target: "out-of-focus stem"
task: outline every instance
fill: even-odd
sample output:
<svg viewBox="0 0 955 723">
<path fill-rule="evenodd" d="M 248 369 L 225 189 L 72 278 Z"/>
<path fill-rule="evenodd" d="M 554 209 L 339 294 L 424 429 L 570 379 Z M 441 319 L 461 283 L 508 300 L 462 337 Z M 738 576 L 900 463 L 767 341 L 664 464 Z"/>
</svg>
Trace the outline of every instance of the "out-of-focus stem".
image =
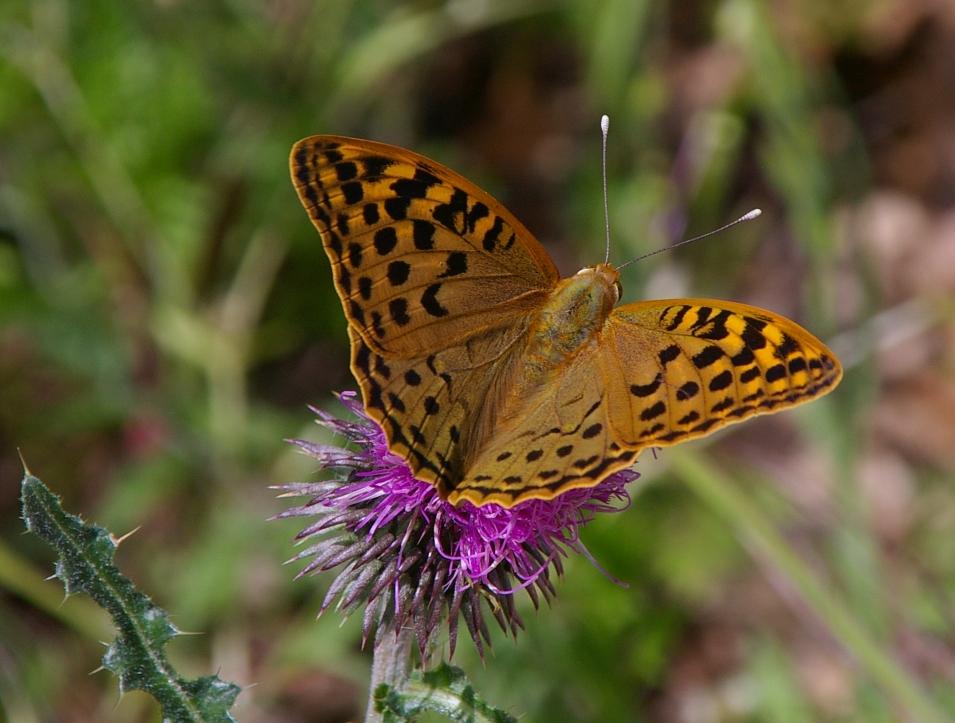
<svg viewBox="0 0 955 723">
<path fill-rule="evenodd" d="M 365 723 L 382 723 L 383 715 L 375 710 L 375 691 L 383 683 L 394 689 L 401 690 L 406 685 L 411 669 L 411 647 L 413 636 L 411 629 L 402 629 L 393 635 L 389 633 L 382 636 L 381 640 L 375 645 L 369 694 Z"/>
</svg>

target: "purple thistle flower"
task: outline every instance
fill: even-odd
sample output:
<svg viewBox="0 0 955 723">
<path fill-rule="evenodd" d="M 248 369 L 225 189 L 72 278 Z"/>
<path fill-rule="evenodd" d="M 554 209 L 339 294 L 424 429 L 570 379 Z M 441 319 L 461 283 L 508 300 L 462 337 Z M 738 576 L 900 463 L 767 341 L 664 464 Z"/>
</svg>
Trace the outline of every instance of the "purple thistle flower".
<svg viewBox="0 0 955 723">
<path fill-rule="evenodd" d="M 548 601 L 556 594 L 549 573 L 563 574 L 562 559 L 572 550 L 591 558 L 579 538 L 578 530 L 598 513 L 624 510 L 631 500 L 624 485 L 640 476 L 633 470 L 618 471 L 595 487 L 572 490 L 550 500 L 529 500 L 507 509 L 495 503 L 478 507 L 466 501 L 455 507 L 439 497 L 436 487 L 414 478 L 405 461 L 388 450 L 386 438 L 378 424 L 366 416 L 355 392 L 345 392 L 338 397 L 358 421 L 344 421 L 312 407 L 320 424 L 344 436 L 351 446 L 341 447 L 291 440 L 300 450 L 337 474 L 333 479 L 308 483 L 293 483 L 277 487 L 291 495 L 311 497 L 307 503 L 288 510 L 277 517 L 309 516 L 317 519 L 295 537 L 300 541 L 314 541 L 292 560 L 310 559 L 298 576 L 340 568 L 321 605 L 322 613 L 337 599 L 337 606 L 346 616 L 363 606 L 363 645 L 374 630 L 377 642 L 385 632 L 412 625 L 422 656 L 430 648 L 445 612 L 448 620 L 450 655 L 455 651 L 458 620 L 461 616 L 480 654 L 490 639 L 481 599 L 502 630 L 515 636 L 523 626 L 514 603 L 514 594 L 523 590 L 538 608 L 541 596 Z"/>
</svg>

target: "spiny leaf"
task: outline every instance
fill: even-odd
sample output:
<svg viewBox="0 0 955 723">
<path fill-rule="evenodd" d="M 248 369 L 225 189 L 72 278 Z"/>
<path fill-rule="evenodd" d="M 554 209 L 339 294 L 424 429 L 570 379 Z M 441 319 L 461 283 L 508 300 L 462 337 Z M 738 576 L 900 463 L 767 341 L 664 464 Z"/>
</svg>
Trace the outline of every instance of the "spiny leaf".
<svg viewBox="0 0 955 723">
<path fill-rule="evenodd" d="M 85 592 L 110 614 L 118 630 L 118 637 L 109 645 L 102 664 L 119 678 L 121 691 L 140 689 L 154 696 L 162 707 L 164 721 L 207 723 L 235 721 L 228 712 L 240 690 L 238 686 L 210 676 L 189 680 L 180 677 L 168 662 L 164 650 L 165 644 L 179 632 L 162 609 L 158 607 L 112 564 L 116 545 L 109 531 L 97 526 L 85 524 L 80 518 L 64 511 L 58 498 L 37 477 L 27 474 L 21 484 L 22 517 L 27 528 L 53 546 L 59 556 L 55 566 L 56 575 L 63 583 L 68 594 Z"/>
<path fill-rule="evenodd" d="M 516 723 L 516 718 L 487 704 L 478 697 L 463 671 L 459 668 L 443 663 L 436 668 L 427 672 L 414 671 L 405 685 L 400 691 L 384 683 L 375 690 L 374 701 L 376 710 L 382 714 L 386 723 L 396 723 L 402 721 L 412 721 L 424 711 L 432 711 L 445 716 L 451 720 L 463 723 Z"/>
</svg>

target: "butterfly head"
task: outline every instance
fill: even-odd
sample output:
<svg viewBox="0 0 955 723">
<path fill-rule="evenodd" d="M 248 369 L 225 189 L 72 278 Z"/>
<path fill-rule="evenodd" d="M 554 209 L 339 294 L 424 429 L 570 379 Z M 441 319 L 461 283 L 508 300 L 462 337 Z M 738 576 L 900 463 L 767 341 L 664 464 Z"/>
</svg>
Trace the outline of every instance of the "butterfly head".
<svg viewBox="0 0 955 723">
<path fill-rule="evenodd" d="M 608 263 L 602 263 L 582 269 L 574 275 L 604 290 L 603 296 L 609 300 L 611 307 L 619 301 L 622 295 L 622 287 L 620 281 L 620 275 L 617 269 Z"/>
</svg>

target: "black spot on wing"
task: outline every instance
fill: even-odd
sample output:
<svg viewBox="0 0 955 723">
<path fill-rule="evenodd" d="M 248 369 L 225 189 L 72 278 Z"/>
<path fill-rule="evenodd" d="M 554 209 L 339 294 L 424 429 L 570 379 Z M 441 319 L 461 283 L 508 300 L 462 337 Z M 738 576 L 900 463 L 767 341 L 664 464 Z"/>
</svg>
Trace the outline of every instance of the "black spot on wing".
<svg viewBox="0 0 955 723">
<path fill-rule="evenodd" d="M 350 234 L 349 217 L 346 213 L 342 212 L 337 214 L 337 221 L 339 232 L 343 235 L 347 236 Z"/>
<path fill-rule="evenodd" d="M 350 295 L 352 286 L 351 283 L 351 275 L 344 265 L 340 265 L 338 268 L 338 281 L 341 287 L 345 291 L 344 295 Z"/>
<path fill-rule="evenodd" d="M 397 196 L 407 199 L 418 199 L 426 197 L 428 185 L 418 180 L 412 179 L 399 179 L 391 184 L 391 188 Z"/>
<path fill-rule="evenodd" d="M 381 177 L 394 162 L 393 160 L 379 156 L 368 156 L 361 159 L 364 166 L 366 176 L 370 179 L 376 179 Z"/>
<path fill-rule="evenodd" d="M 484 250 L 489 252 L 493 251 L 499 239 L 500 234 L 503 229 L 503 219 L 497 215 L 492 225 L 486 232 L 482 240 L 482 243 Z"/>
<path fill-rule="evenodd" d="M 432 215 L 435 220 L 440 223 L 446 228 L 458 234 L 463 234 L 465 230 L 459 222 L 459 220 L 463 220 L 467 210 L 467 203 L 468 195 L 462 190 L 456 188 L 451 197 L 447 203 L 440 204 L 433 209 Z"/>
<path fill-rule="evenodd" d="M 681 348 L 677 345 L 673 344 L 665 348 L 659 352 L 659 360 L 664 366 L 676 359 L 681 353 Z"/>
<path fill-rule="evenodd" d="M 697 318 L 691 326 L 690 328 L 693 330 L 701 328 L 707 321 L 712 312 L 712 308 L 707 306 L 702 306 L 697 309 Z"/>
<path fill-rule="evenodd" d="M 639 418 L 643 421 L 649 421 L 660 416 L 666 412 L 666 404 L 662 401 L 658 401 L 658 402 L 642 411 Z"/>
<path fill-rule="evenodd" d="M 665 327 L 667 331 L 672 331 L 679 327 L 690 308 L 688 305 L 682 305 L 669 324 Z M 674 307 L 669 307 L 661 314 L 664 316 Z"/>
<path fill-rule="evenodd" d="M 745 326 L 741 335 L 744 342 L 749 349 L 754 350 L 762 349 L 768 343 L 762 331 L 765 327 L 766 323 L 751 317 L 747 317 Z"/>
<path fill-rule="evenodd" d="M 661 373 L 657 373 L 656 378 L 647 384 L 641 385 L 634 384 L 630 386 L 630 390 L 631 394 L 637 397 L 645 397 L 650 396 L 655 393 L 662 383 L 663 377 Z"/>
<path fill-rule="evenodd" d="M 699 386 L 696 382 L 688 381 L 679 387 L 676 392 L 676 398 L 679 400 L 687 400 L 696 395 L 699 391 Z"/>
<path fill-rule="evenodd" d="M 467 214 L 467 226 L 468 232 L 473 233 L 473 232 L 477 223 L 481 218 L 489 217 L 489 210 L 485 204 L 481 202 L 476 202 Z"/>
<path fill-rule="evenodd" d="M 361 201 L 364 196 L 363 188 L 361 182 L 356 181 L 352 181 L 341 185 L 342 193 L 347 204 L 355 204 Z"/>
<path fill-rule="evenodd" d="M 430 250 L 434 248 L 434 240 L 435 226 L 429 222 L 417 219 L 413 221 L 413 241 L 417 250 Z"/>
<path fill-rule="evenodd" d="M 372 286 L 372 279 L 366 276 L 361 276 L 358 281 L 358 285 L 359 293 L 363 300 L 368 300 L 371 298 Z"/>
<path fill-rule="evenodd" d="M 349 259 L 350 264 L 354 269 L 358 269 L 360 267 L 362 260 L 362 246 L 356 242 L 351 242 L 348 247 Z"/>
<path fill-rule="evenodd" d="M 697 420 L 700 416 L 697 411 L 691 411 L 676 422 L 680 425 L 686 425 L 691 423 Z"/>
<path fill-rule="evenodd" d="M 720 347 L 713 345 L 709 345 L 692 357 L 692 361 L 698 369 L 702 369 L 711 365 L 725 355 L 723 351 Z"/>
<path fill-rule="evenodd" d="M 408 306 L 407 300 L 402 297 L 393 298 L 389 303 L 389 310 L 394 321 L 400 326 L 406 326 L 411 320 L 407 312 Z"/>
<path fill-rule="evenodd" d="M 767 369 L 764 375 L 766 380 L 769 382 L 774 382 L 786 377 L 787 372 L 785 366 L 781 364 L 777 364 Z"/>
<path fill-rule="evenodd" d="M 442 317 L 448 315 L 449 311 L 444 307 L 440 303 L 437 299 L 437 294 L 442 286 L 441 282 L 430 285 L 422 294 L 421 299 L 421 304 L 427 313 L 435 317 Z"/>
<path fill-rule="evenodd" d="M 380 215 L 378 209 L 377 204 L 373 203 L 368 203 L 363 208 L 362 213 L 365 224 L 369 226 L 377 224 L 380 219 Z"/>
<path fill-rule="evenodd" d="M 788 370 L 790 374 L 794 374 L 800 371 L 804 371 L 807 367 L 807 363 L 804 357 L 796 357 L 790 360 L 788 364 Z"/>
<path fill-rule="evenodd" d="M 724 339 L 730 335 L 730 333 L 724 323 L 718 322 L 714 317 L 714 320 L 710 322 L 709 328 L 696 334 L 697 338 L 716 341 Z"/>
<path fill-rule="evenodd" d="M 375 232 L 373 243 L 379 255 L 383 256 L 393 251 L 396 246 L 398 241 L 396 232 L 393 227 L 384 227 Z"/>
<path fill-rule="evenodd" d="M 391 219 L 397 221 L 404 220 L 407 216 L 407 211 L 410 205 L 410 199 L 402 197 L 392 197 L 385 200 L 383 204 L 385 210 Z"/>
<path fill-rule="evenodd" d="M 409 264 L 402 260 L 397 260 L 389 263 L 387 270 L 387 277 L 392 286 L 399 286 L 405 283 L 409 277 L 411 268 Z"/>
<path fill-rule="evenodd" d="M 343 246 L 340 236 L 329 228 L 326 228 L 326 236 L 329 246 L 337 258 L 342 258 Z"/>
<path fill-rule="evenodd" d="M 790 336 L 784 333 L 782 341 L 774 350 L 774 354 L 779 360 L 784 360 L 797 351 L 798 351 L 799 347 L 798 343 Z"/>
<path fill-rule="evenodd" d="M 730 358 L 731 363 L 735 366 L 746 366 L 750 364 L 755 360 L 755 356 L 748 346 L 744 346 L 740 352 Z"/>
<path fill-rule="evenodd" d="M 335 165 L 334 168 L 338 181 L 348 181 L 354 179 L 357 175 L 357 165 L 353 162 L 343 162 Z"/>
<path fill-rule="evenodd" d="M 713 405 L 711 409 L 712 413 L 718 413 L 723 411 L 733 406 L 735 401 L 732 397 L 728 396 L 719 402 Z"/>
<path fill-rule="evenodd" d="M 349 302 L 350 315 L 357 321 L 359 325 L 365 325 L 365 320 L 363 309 L 358 302 L 352 299 Z"/>
<path fill-rule="evenodd" d="M 445 278 L 466 273 L 468 269 L 467 254 L 460 251 L 455 251 L 448 254 L 446 261 L 446 270 L 439 275 L 439 278 Z"/>
<path fill-rule="evenodd" d="M 710 379 L 709 390 L 714 392 L 722 390 L 730 386 L 733 382 L 733 375 L 729 370 L 725 370 Z"/>
</svg>

